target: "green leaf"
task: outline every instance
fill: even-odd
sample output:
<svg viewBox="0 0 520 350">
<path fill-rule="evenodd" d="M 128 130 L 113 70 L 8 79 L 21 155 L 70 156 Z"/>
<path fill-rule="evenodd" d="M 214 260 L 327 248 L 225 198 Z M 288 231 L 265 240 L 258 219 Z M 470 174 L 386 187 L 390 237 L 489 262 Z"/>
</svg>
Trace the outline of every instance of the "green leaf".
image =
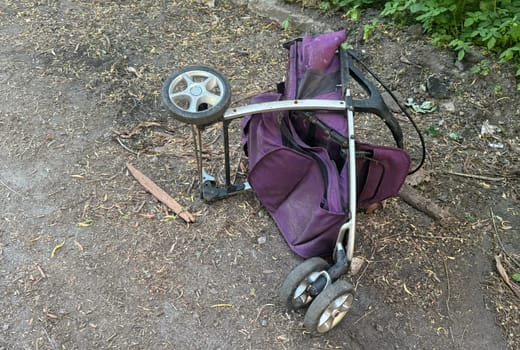
<svg viewBox="0 0 520 350">
<path fill-rule="evenodd" d="M 487 48 L 490 50 L 495 46 L 496 42 L 496 41 L 495 37 L 491 37 L 488 41 L 487 44 Z"/>
<path fill-rule="evenodd" d="M 517 282 L 520 282 L 520 273 L 516 273 L 512 275 L 512 279 Z"/>
<path fill-rule="evenodd" d="M 509 31 L 510 35 L 513 40 L 516 40 L 520 38 L 520 25 L 516 23 L 513 23 Z"/>
<path fill-rule="evenodd" d="M 411 6 L 410 7 L 409 9 L 411 13 L 424 12 L 428 9 L 421 3 L 416 3 Z"/>
<path fill-rule="evenodd" d="M 495 10 L 495 7 L 494 0 L 481 0 L 480 3 L 480 9 L 483 13 L 496 11 Z"/>
<path fill-rule="evenodd" d="M 471 67 L 470 71 L 474 74 L 476 74 L 480 72 L 481 71 L 481 67 L 479 65 L 475 65 Z"/>
<path fill-rule="evenodd" d="M 331 5 L 328 1 L 324 1 L 320 3 L 320 7 L 321 9 L 326 11 L 331 9 Z"/>
<path fill-rule="evenodd" d="M 288 16 L 287 18 L 283 20 L 282 24 L 282 28 L 286 31 L 289 29 L 290 25 L 290 19 Z"/>
<path fill-rule="evenodd" d="M 347 12 L 347 15 L 354 21 L 359 19 L 360 17 L 360 10 L 356 7 L 353 8 Z"/>
<path fill-rule="evenodd" d="M 345 42 L 341 44 L 342 49 L 346 51 L 346 50 L 353 49 L 353 46 L 350 44 L 346 42 Z"/>
<path fill-rule="evenodd" d="M 458 61 L 462 61 L 462 59 L 463 59 L 465 55 L 465 51 L 463 50 L 459 50 L 458 52 L 457 59 Z"/>
<path fill-rule="evenodd" d="M 431 137 L 435 138 L 439 136 L 440 134 L 440 129 L 432 125 L 426 130 L 426 134 Z"/>
<path fill-rule="evenodd" d="M 472 18 L 471 17 L 467 18 L 464 22 L 464 27 L 469 27 L 475 23 L 475 20 Z"/>
</svg>

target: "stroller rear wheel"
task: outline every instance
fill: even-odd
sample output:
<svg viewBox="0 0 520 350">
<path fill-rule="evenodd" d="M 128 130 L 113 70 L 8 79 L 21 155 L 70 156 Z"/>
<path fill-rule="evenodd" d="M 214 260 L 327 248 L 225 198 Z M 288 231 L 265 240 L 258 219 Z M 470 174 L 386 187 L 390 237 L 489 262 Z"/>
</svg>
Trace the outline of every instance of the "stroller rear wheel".
<svg viewBox="0 0 520 350">
<path fill-rule="evenodd" d="M 231 89 L 229 83 L 219 72 L 212 68 L 206 66 L 199 65 L 195 66 L 189 66 L 171 73 L 164 83 L 161 92 L 165 106 L 173 113 L 175 119 L 188 124 L 204 125 L 208 125 L 217 121 L 221 118 L 229 105 L 231 100 Z"/>
<path fill-rule="evenodd" d="M 312 303 L 305 314 L 304 323 L 306 329 L 312 332 L 325 333 L 329 331 L 337 325 L 346 315 L 351 308 L 354 300 L 354 287 L 349 283 L 342 280 L 337 280 L 321 292 Z"/>
<path fill-rule="evenodd" d="M 308 305 L 314 298 L 309 291 L 310 285 L 316 281 L 321 276 L 323 271 L 326 271 L 329 265 L 324 259 L 318 257 L 314 257 L 303 262 L 292 270 L 286 278 L 280 290 L 281 299 L 289 309 L 299 309 Z"/>
</svg>

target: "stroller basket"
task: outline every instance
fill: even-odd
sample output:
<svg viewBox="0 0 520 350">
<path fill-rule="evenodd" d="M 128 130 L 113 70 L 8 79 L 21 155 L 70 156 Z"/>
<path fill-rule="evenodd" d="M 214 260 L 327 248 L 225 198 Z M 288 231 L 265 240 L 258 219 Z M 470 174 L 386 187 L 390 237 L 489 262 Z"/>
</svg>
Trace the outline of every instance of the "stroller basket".
<svg viewBox="0 0 520 350">
<path fill-rule="evenodd" d="M 244 148 L 249 160 L 249 183 L 262 203 L 270 213 L 292 250 L 304 258 L 316 256 L 328 256 L 335 246 L 338 230 L 349 215 L 349 191 L 356 191 L 357 208 L 366 208 L 372 204 L 380 202 L 398 192 L 409 170 L 410 160 L 408 154 L 399 148 L 376 146 L 358 142 L 354 147 L 357 151 L 355 176 L 357 185 L 349 189 L 349 167 L 348 154 L 356 152 L 348 147 L 348 123 L 345 111 L 301 111 L 287 110 L 280 112 L 268 112 L 246 116 L 242 121 Z M 305 99 L 344 100 L 344 90 L 341 80 L 340 57 L 338 52 L 346 34 L 342 31 L 314 37 L 305 37 L 300 41 L 294 41 L 289 47 L 289 67 L 285 84 L 279 87 L 279 94 L 268 93 L 256 97 L 250 102 L 255 103 L 271 101 Z M 381 116 L 390 125 L 397 125 L 388 109 L 382 109 Z M 401 131 L 396 128 L 394 132 L 396 142 L 401 143 Z"/>
</svg>

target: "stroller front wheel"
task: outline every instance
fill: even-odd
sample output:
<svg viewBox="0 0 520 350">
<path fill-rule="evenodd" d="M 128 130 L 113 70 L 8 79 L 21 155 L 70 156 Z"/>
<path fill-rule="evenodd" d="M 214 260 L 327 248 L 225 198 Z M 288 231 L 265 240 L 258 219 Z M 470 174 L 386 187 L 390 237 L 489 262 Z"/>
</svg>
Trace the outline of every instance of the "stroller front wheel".
<svg viewBox="0 0 520 350">
<path fill-rule="evenodd" d="M 289 273 L 281 287 L 280 294 L 282 300 L 287 307 L 294 310 L 302 308 L 308 305 L 315 298 L 309 291 L 309 287 L 321 276 L 323 271 L 327 269 L 329 265 L 323 258 L 315 257 L 310 259 L 306 260 L 296 267 Z"/>
<path fill-rule="evenodd" d="M 198 65 L 196 66 L 189 66 L 171 73 L 164 83 L 161 92 L 164 104 L 173 114 L 175 119 L 185 123 L 204 126 L 218 121 L 223 115 L 230 103 L 231 99 L 231 89 L 229 83 L 219 72 L 212 68 L 206 66 Z"/>
<path fill-rule="evenodd" d="M 325 289 L 317 296 L 308 309 L 305 315 L 304 321 L 304 325 L 307 330 L 318 333 L 326 333 L 335 327 L 346 315 L 351 308 L 354 300 L 354 287 L 349 283 L 342 280 L 337 280 Z"/>
</svg>

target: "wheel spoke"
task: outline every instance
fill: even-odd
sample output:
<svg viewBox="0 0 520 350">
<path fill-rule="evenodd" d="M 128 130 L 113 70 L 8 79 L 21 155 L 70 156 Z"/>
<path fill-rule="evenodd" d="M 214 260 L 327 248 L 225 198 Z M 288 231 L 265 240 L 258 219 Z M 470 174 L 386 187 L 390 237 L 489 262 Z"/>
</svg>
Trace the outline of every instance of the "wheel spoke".
<svg viewBox="0 0 520 350">
<path fill-rule="evenodd" d="M 329 331 L 334 325 L 334 319 L 331 314 L 326 311 L 322 316 L 319 321 L 324 320 L 318 324 L 318 331 L 323 333 Z"/>
<path fill-rule="evenodd" d="M 205 95 L 204 94 L 206 102 L 207 103 L 213 106 L 217 104 L 221 100 L 221 96 L 215 94 L 211 92 L 207 91 Z"/>
<path fill-rule="evenodd" d="M 300 296 L 304 295 L 307 287 L 306 285 L 300 284 L 296 289 L 294 293 L 294 297 L 295 299 L 300 297 Z"/>
<path fill-rule="evenodd" d="M 202 83 L 206 88 L 208 91 L 212 90 L 216 87 L 218 86 L 218 81 L 215 76 L 210 76 L 206 78 Z"/>
<path fill-rule="evenodd" d="M 190 94 L 190 99 L 188 111 L 190 112 L 194 112 L 194 113 L 198 111 L 198 109 L 200 97 L 191 96 Z"/>
<path fill-rule="evenodd" d="M 171 101 L 173 102 L 178 98 L 189 98 L 190 96 L 190 94 L 188 90 L 187 89 L 179 92 L 170 93 L 170 95 L 169 96 Z"/>
<path fill-rule="evenodd" d="M 196 111 L 196 102 L 194 98 L 190 93 L 188 90 L 183 90 L 183 91 L 171 93 L 169 95 L 170 100 L 174 105 L 183 110 L 192 111 Z"/>
<path fill-rule="evenodd" d="M 348 312 L 350 310 L 351 306 L 351 303 L 348 299 L 338 307 L 338 310 L 341 312 Z"/>
<path fill-rule="evenodd" d="M 296 289 L 294 293 L 294 301 L 299 303 L 302 306 L 308 303 L 310 300 L 309 294 L 307 292 L 308 285 L 306 282 L 302 282 Z"/>
<path fill-rule="evenodd" d="M 188 88 L 195 82 L 190 78 L 192 77 L 188 74 L 189 72 L 182 74 L 181 76 L 183 80 L 184 80 L 188 87 Z"/>
</svg>

